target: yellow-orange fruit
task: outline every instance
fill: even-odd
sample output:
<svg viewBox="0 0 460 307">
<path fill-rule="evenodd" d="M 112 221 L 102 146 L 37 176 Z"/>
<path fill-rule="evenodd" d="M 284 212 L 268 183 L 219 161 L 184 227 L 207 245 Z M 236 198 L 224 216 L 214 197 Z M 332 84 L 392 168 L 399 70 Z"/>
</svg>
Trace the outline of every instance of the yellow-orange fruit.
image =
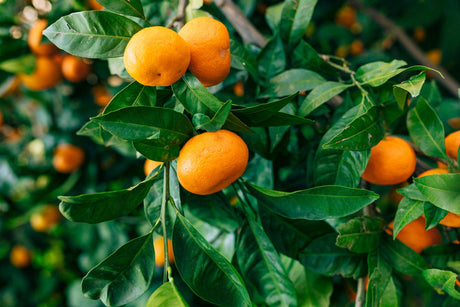
<svg viewBox="0 0 460 307">
<path fill-rule="evenodd" d="M 14 245 L 10 253 L 10 262 L 15 266 L 19 268 L 23 268 L 28 266 L 31 262 L 32 258 L 32 254 L 31 253 L 27 248 L 22 245 Z"/>
<path fill-rule="evenodd" d="M 447 123 L 453 128 L 457 130 L 460 129 L 460 117 L 453 117 L 455 118 L 451 118 L 447 120 Z"/>
<path fill-rule="evenodd" d="M 135 80 L 144 85 L 151 86 L 168 86 L 179 80 L 186 71 L 190 62 L 190 48 L 183 38 L 172 30 L 164 27 L 156 26 L 142 29 L 133 36 L 128 43 L 124 53 L 124 64 L 127 71 Z"/>
<path fill-rule="evenodd" d="M 62 67 L 61 65 L 62 72 L 62 76 L 69 81 L 76 83 L 85 80 L 91 71 L 91 65 L 80 58 L 69 54 L 64 57 L 62 61 Z"/>
<path fill-rule="evenodd" d="M 62 217 L 61 213 L 59 211 L 58 207 L 53 205 L 47 205 L 40 211 L 33 214 L 30 219 L 30 224 L 33 229 L 38 232 L 45 232 L 49 230 L 59 223 Z"/>
<path fill-rule="evenodd" d="M 183 188 L 194 194 L 205 195 L 215 193 L 225 188 L 237 179 L 244 173 L 248 160 L 249 153 L 246 143 L 236 134 L 227 130 L 219 130 L 215 132 L 207 132 L 195 136 L 188 141 L 180 151 L 177 163 L 177 173 L 178 179 Z"/>
<path fill-rule="evenodd" d="M 363 51 L 364 49 L 364 43 L 361 41 L 363 40 L 355 40 L 351 43 L 350 48 L 350 54 L 354 56 L 360 55 Z"/>
<path fill-rule="evenodd" d="M 154 243 L 155 259 L 155 266 L 160 267 L 164 266 L 165 261 L 164 248 L 164 241 L 163 237 L 159 237 L 154 240 L 153 245 Z M 175 262 L 173 250 L 172 241 L 168 239 L 168 259 L 170 264 L 172 264 Z"/>
<path fill-rule="evenodd" d="M 441 63 L 442 57 L 442 51 L 439 49 L 432 49 L 426 53 L 426 57 L 428 58 L 430 62 L 436 65 L 438 65 Z"/>
<path fill-rule="evenodd" d="M 414 35 L 413 33 L 414 38 L 417 42 L 421 42 L 425 40 L 426 36 L 426 32 L 424 28 L 422 27 L 416 27 L 414 30 Z"/>
<path fill-rule="evenodd" d="M 375 184 L 384 185 L 392 185 L 400 183 L 407 180 L 414 172 L 416 165 L 416 156 L 414 151 L 410 145 L 404 140 L 398 137 L 388 136 L 371 149 L 371 155 L 366 168 L 362 175 L 362 178 L 367 181 Z"/>
<path fill-rule="evenodd" d="M 47 27 L 48 22 L 44 19 L 38 19 L 32 26 L 29 31 L 28 38 L 28 44 L 33 53 L 40 56 L 50 56 L 58 51 L 57 47 L 51 43 L 42 43 L 43 34 L 43 30 Z"/>
<path fill-rule="evenodd" d="M 107 88 L 101 85 L 97 85 L 92 88 L 92 91 L 94 98 L 95 103 L 100 106 L 104 107 L 109 104 L 112 98 L 112 96 Z"/>
<path fill-rule="evenodd" d="M 389 199 L 392 204 L 398 205 L 404 196 L 399 193 L 398 192 L 397 190 L 401 188 L 405 187 L 409 185 L 407 181 L 404 182 L 399 184 L 392 187 L 389 192 Z"/>
<path fill-rule="evenodd" d="M 356 11 L 353 7 L 347 6 L 343 6 L 337 13 L 335 17 L 335 23 L 346 28 L 351 28 L 356 21 Z"/>
<path fill-rule="evenodd" d="M 218 84 L 226 78 L 230 71 L 231 58 L 230 51 L 230 40 L 228 31 L 224 24 L 210 17 L 198 17 L 185 24 L 183 28 L 179 31 L 179 35 L 187 42 L 190 47 L 191 56 L 189 69 L 202 84 L 207 87 Z"/>
<path fill-rule="evenodd" d="M 411 222 L 404 227 L 398 234 L 396 238 L 416 252 L 421 253 L 426 247 L 435 245 L 442 244 L 442 238 L 440 233 L 438 229 L 434 228 L 428 229 L 430 230 L 425 230 L 426 223 L 424 217 L 419 217 L 419 218 Z M 392 231 L 394 222 L 393 221 L 388 226 Z"/>
<path fill-rule="evenodd" d="M 56 170 L 61 173 L 71 173 L 79 169 L 84 162 L 85 154 L 83 150 L 79 147 L 74 145 L 68 144 L 59 144 L 54 150 L 52 162 L 53 165 Z"/>
<path fill-rule="evenodd" d="M 89 0 L 89 5 L 92 10 L 102 10 L 104 7 L 95 0 Z"/>
<path fill-rule="evenodd" d="M 448 156 L 452 158 L 457 159 L 458 152 L 460 145 L 460 130 L 459 130 L 450 134 L 445 138 L 445 142 L 446 152 Z"/>
<path fill-rule="evenodd" d="M 155 161 L 148 159 L 147 158 L 144 164 L 144 170 L 145 176 L 147 176 L 158 166 L 162 164 L 162 162 Z"/>
<path fill-rule="evenodd" d="M 239 80 L 234 84 L 233 89 L 234 94 L 239 97 L 243 97 L 244 95 L 244 86 L 243 81 Z"/>
<path fill-rule="evenodd" d="M 43 90 L 48 89 L 55 86 L 62 80 L 61 69 L 60 65 L 53 58 L 41 56 L 37 57 L 35 69 L 33 73 L 29 75 L 23 74 L 18 75 L 22 83 L 29 89 L 35 91 L 39 91 Z"/>
</svg>

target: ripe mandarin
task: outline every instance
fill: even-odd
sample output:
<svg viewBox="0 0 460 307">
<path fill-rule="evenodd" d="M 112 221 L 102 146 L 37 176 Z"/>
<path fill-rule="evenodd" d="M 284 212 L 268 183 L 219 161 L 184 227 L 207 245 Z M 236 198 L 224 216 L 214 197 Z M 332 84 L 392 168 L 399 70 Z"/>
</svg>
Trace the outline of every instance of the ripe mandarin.
<svg viewBox="0 0 460 307">
<path fill-rule="evenodd" d="M 146 159 L 146 160 L 144 164 L 144 170 L 145 176 L 147 176 L 158 166 L 162 164 L 162 162 L 154 161 L 155 160 Z"/>
<path fill-rule="evenodd" d="M 36 58 L 36 64 L 35 69 L 31 75 L 22 74 L 18 75 L 22 83 L 29 89 L 35 91 L 39 91 L 43 90 L 48 89 L 55 86 L 62 80 L 61 69 L 60 65 L 53 58 L 49 57 L 40 56 Z"/>
<path fill-rule="evenodd" d="M 54 153 L 52 161 L 53 165 L 57 172 L 64 173 L 71 173 L 79 169 L 84 162 L 85 154 L 83 150 L 79 147 L 74 145 L 68 144 L 60 144 L 54 149 Z"/>
<path fill-rule="evenodd" d="M 77 83 L 85 80 L 91 71 L 91 65 L 80 58 L 69 54 L 64 57 L 62 61 L 62 65 L 61 67 L 64 78 L 72 82 Z"/>
<path fill-rule="evenodd" d="M 165 261 L 164 252 L 164 241 L 163 237 L 159 237 L 155 239 L 154 240 L 153 245 L 154 243 L 155 259 L 155 264 L 158 268 L 164 266 Z M 168 239 L 168 259 L 170 264 L 172 264 L 175 262 L 173 250 L 172 241 Z"/>
<path fill-rule="evenodd" d="M 38 19 L 32 26 L 29 31 L 28 38 L 28 43 L 29 47 L 34 54 L 41 56 L 49 56 L 57 52 L 58 50 L 56 46 L 49 42 L 42 43 L 43 33 L 48 23 L 46 19 Z"/>
<path fill-rule="evenodd" d="M 425 230 L 426 223 L 424 217 L 419 217 L 419 218 L 411 222 L 401 229 L 396 238 L 416 252 L 421 253 L 426 247 L 434 245 L 441 244 L 442 240 L 441 234 L 437 228 L 432 228 L 428 230 Z M 393 221 L 387 226 L 392 230 L 393 228 Z"/>
<path fill-rule="evenodd" d="M 457 159 L 458 155 L 458 151 L 460 146 L 460 130 L 453 132 L 446 137 L 445 140 L 445 144 L 447 155 L 452 158 Z"/>
</svg>

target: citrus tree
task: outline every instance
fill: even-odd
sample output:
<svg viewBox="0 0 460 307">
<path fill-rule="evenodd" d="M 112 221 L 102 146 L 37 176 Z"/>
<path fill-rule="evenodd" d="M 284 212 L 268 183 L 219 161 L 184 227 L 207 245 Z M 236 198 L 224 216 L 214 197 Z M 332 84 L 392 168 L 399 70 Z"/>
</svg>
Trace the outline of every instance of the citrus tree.
<svg viewBox="0 0 460 307">
<path fill-rule="evenodd" d="M 128 305 L 144 295 L 147 306 L 255 306 L 320 306 L 353 304 L 357 306 L 406 306 L 423 291 L 422 300 L 447 306 L 458 304 L 459 264 L 460 191 L 459 156 L 460 134 L 450 120 L 459 117 L 458 96 L 445 103 L 434 78 L 450 77 L 443 71 L 393 58 L 359 58 L 366 45 L 348 33 L 360 31 L 355 9 L 369 10 L 361 2 L 351 1 L 352 6 L 335 7 L 335 25 L 315 31 L 314 15 L 327 16 L 325 6 L 314 0 L 261 2 L 240 0 L 240 8 L 230 0 L 198 1 L 100 1 L 95 10 L 74 12 L 37 25 L 37 34 L 29 32 L 29 46 L 37 55 L 21 57 L 20 61 L 33 63 L 29 71 L 14 71 L 14 61 L 6 62 L 6 69 L 23 74 L 18 78 L 33 92 L 53 86 L 47 77 L 55 59 L 38 54 L 57 47 L 67 54 L 53 76 L 62 74 L 71 82 L 80 82 L 91 69 L 86 59 L 92 59 L 94 66 L 107 62 L 111 74 L 130 81 L 113 88 L 114 95 L 100 113 L 83 108 L 87 119 L 78 129 L 78 140 L 106 146 L 129 160 L 119 174 L 130 174 L 129 163 L 145 159 L 145 177 L 116 184 L 104 184 L 89 188 L 59 188 L 59 212 L 74 225 L 119 223 L 142 225 L 127 234 L 132 239 L 118 248 L 105 248 L 105 258 L 90 268 L 80 282 L 83 294 L 108 306 Z M 68 142 L 54 148 L 53 167 L 72 183 L 84 160 L 85 152 Z M 19 267 L 31 257 L 25 251 L 16 260 Z M 43 33 L 48 41 L 30 39 Z M 351 62 L 344 58 L 350 53 L 357 57 Z M 160 266 L 164 274 L 156 280 Z M 94 152 L 105 148 L 94 145 Z M 377 21 L 383 20 L 371 10 Z"/>
</svg>

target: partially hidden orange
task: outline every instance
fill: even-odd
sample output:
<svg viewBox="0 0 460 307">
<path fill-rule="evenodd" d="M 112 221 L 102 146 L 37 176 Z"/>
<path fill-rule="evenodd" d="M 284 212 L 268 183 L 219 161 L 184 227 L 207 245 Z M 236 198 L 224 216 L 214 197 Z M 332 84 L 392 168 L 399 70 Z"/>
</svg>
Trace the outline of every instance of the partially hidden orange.
<svg viewBox="0 0 460 307">
<path fill-rule="evenodd" d="M 146 159 L 145 163 L 144 164 L 144 172 L 145 176 L 147 176 L 158 166 L 162 164 L 162 162 L 154 161 L 155 160 Z"/>
<path fill-rule="evenodd" d="M 59 144 L 54 150 L 52 162 L 53 165 L 56 170 L 61 173 L 71 173 L 79 169 L 83 163 L 85 158 L 85 152 L 80 147 L 70 144 Z"/>
<path fill-rule="evenodd" d="M 29 31 L 28 38 L 28 43 L 29 47 L 34 54 L 41 56 L 49 56 L 57 52 L 58 48 L 50 42 L 42 42 L 43 35 L 43 31 L 44 31 L 48 24 L 47 20 L 43 19 L 38 19 L 32 26 Z"/>
<path fill-rule="evenodd" d="M 457 159 L 458 155 L 458 151 L 460 146 L 460 130 L 459 130 L 449 134 L 445 139 L 445 144 L 447 155 L 452 158 Z"/>
<path fill-rule="evenodd" d="M 165 251 L 164 246 L 164 241 L 163 237 L 159 237 L 155 239 L 154 240 L 153 245 L 154 243 L 155 259 L 155 266 L 160 267 L 164 266 L 165 261 L 165 257 L 164 252 Z M 167 246 L 168 244 L 168 259 L 170 264 L 172 264 L 175 262 L 173 250 L 172 241 L 168 239 Z"/>
<path fill-rule="evenodd" d="M 21 82 L 29 89 L 35 91 L 39 91 L 43 90 L 48 89 L 57 85 L 62 80 L 61 69 L 60 65 L 51 57 L 40 56 L 36 58 L 36 65 L 34 70 L 32 74 L 28 75 L 24 74 L 19 74 L 18 76 Z"/>
<path fill-rule="evenodd" d="M 62 67 L 61 65 L 62 74 L 66 80 L 76 83 L 81 82 L 87 78 L 91 71 L 91 65 L 83 59 L 69 54 L 64 57 L 62 61 Z"/>
<path fill-rule="evenodd" d="M 432 228 L 428 230 L 425 230 L 426 222 L 423 217 L 419 217 L 419 218 L 411 222 L 401 229 L 396 238 L 416 252 L 421 253 L 426 247 L 435 245 L 442 244 L 442 236 L 437 228 Z M 392 230 L 393 228 L 393 221 L 387 226 Z"/>
</svg>

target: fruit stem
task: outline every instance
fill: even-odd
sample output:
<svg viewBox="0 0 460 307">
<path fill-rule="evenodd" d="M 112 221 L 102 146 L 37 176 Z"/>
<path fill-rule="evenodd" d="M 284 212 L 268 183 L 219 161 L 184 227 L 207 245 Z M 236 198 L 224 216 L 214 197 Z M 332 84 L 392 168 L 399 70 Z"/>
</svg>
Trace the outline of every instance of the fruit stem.
<svg viewBox="0 0 460 307">
<path fill-rule="evenodd" d="M 164 263 L 163 282 L 167 282 L 169 277 L 169 270 L 168 239 L 166 225 L 166 214 L 167 204 L 170 197 L 169 183 L 170 175 L 169 177 L 170 166 L 170 162 L 164 162 L 164 170 L 163 191 L 163 195 L 161 207 L 161 217 L 160 215 L 161 220 L 163 236 L 164 250 L 164 259 L 165 259 Z"/>
</svg>

